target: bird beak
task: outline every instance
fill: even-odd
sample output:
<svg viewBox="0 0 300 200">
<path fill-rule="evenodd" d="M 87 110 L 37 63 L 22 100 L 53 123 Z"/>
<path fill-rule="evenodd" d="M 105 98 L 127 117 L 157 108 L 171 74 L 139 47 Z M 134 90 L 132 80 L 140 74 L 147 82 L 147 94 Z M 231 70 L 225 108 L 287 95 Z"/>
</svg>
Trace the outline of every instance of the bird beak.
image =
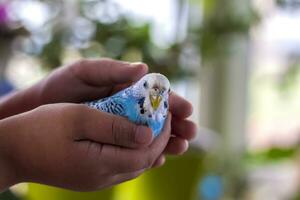
<svg viewBox="0 0 300 200">
<path fill-rule="evenodd" d="M 150 95 L 151 106 L 152 106 L 155 111 L 157 110 L 162 100 L 162 97 L 159 95 Z"/>
</svg>

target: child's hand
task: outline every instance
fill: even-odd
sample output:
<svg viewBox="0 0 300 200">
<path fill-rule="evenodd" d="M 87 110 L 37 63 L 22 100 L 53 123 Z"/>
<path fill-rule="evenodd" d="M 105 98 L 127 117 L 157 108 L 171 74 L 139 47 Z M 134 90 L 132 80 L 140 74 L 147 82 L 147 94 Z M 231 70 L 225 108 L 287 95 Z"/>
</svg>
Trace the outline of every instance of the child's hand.
<svg viewBox="0 0 300 200">
<path fill-rule="evenodd" d="M 153 141 L 151 130 L 147 127 L 136 125 L 123 118 L 94 110 L 84 105 L 70 104 L 54 104 L 39 107 L 35 110 L 4 119 L 0 123 L 0 150 L 0 156 L 6 165 L 2 165 L 2 169 L 9 169 L 8 171 L 0 172 L 0 176 L 5 175 L 9 178 L 7 182 L 10 185 L 21 182 L 35 182 L 52 185 L 75 190 L 84 191 L 94 190 L 110 186 L 136 177 L 152 166 L 164 150 L 169 140 L 171 128 L 171 115 L 169 115 L 162 134 Z M 0 184 L 0 190 L 8 186 Z"/>
</svg>

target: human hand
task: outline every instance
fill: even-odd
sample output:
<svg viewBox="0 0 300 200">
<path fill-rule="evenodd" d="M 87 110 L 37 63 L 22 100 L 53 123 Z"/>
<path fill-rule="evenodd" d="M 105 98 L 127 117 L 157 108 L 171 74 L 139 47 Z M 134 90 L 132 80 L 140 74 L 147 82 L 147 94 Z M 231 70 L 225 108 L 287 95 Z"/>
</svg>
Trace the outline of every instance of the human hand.
<svg viewBox="0 0 300 200">
<path fill-rule="evenodd" d="M 171 137 L 163 153 L 155 163 L 154 166 L 162 166 L 165 162 L 165 154 L 174 155 L 180 155 L 184 153 L 188 150 L 189 145 L 189 141 L 196 137 L 196 133 L 197 129 L 196 124 L 187 118 L 192 114 L 193 110 L 192 105 L 185 99 L 181 97 L 174 92 L 171 92 L 169 100 L 169 111 L 172 115 L 171 128 Z"/>
<path fill-rule="evenodd" d="M 141 63 L 134 64 L 126 62 L 117 61 L 109 59 L 91 60 L 83 59 L 67 66 L 61 67 L 55 70 L 47 77 L 31 87 L 27 89 L 16 92 L 0 99 L 0 119 L 2 119 L 14 115 L 31 110 L 41 105 L 55 103 L 79 103 L 93 99 L 96 99 L 106 97 L 140 79 L 145 73 L 146 75 L 148 69 L 146 65 Z"/>
<path fill-rule="evenodd" d="M 13 111 L 16 114 L 30 110 L 44 104 L 68 102 L 73 103 L 77 103 L 110 96 L 120 90 L 130 85 L 138 80 L 148 72 L 148 68 L 146 64 L 140 63 L 135 64 L 107 59 L 96 60 L 82 60 L 68 66 L 57 69 L 46 78 L 39 83 L 24 91 L 19 92 L 7 100 L 0 107 L 0 118 L 8 114 L 8 110 L 11 115 Z M 171 92 L 170 98 L 170 111 L 173 117 L 172 124 L 172 136 L 165 151 L 166 154 L 174 154 L 176 155 L 184 153 L 188 147 L 188 141 L 195 137 L 196 131 L 196 127 L 194 123 L 186 119 L 192 112 L 192 107 L 190 103 L 173 92 Z M 165 159 L 162 154 L 155 164 L 155 166 L 159 166 L 163 164 Z"/>
<path fill-rule="evenodd" d="M 84 105 L 72 104 L 52 104 L 50 105 L 42 106 L 32 111 L 10 117 L 5 119 L 0 122 L 0 135 L 1 139 L 0 144 L 1 151 L 0 158 L 5 158 L 6 166 L 9 166 L 10 172 L 5 174 L 10 174 L 9 178 L 4 185 L 0 185 L 0 190 L 13 184 L 21 182 L 35 182 L 81 191 L 89 191 L 101 189 L 136 177 L 152 166 L 155 161 L 164 150 L 169 140 L 171 129 L 171 115 L 168 116 L 165 126 L 161 135 L 154 140 L 151 131 L 148 127 L 135 125 L 124 118 L 95 110 Z"/>
<path fill-rule="evenodd" d="M 40 104 L 68 102 L 73 103 L 79 103 L 109 96 L 139 80 L 143 76 L 147 73 L 148 69 L 147 65 L 142 63 L 132 63 L 119 61 L 108 59 L 95 59 L 93 60 L 83 59 L 67 66 L 59 68 L 52 73 L 44 80 L 40 83 L 38 88 Z"/>
<path fill-rule="evenodd" d="M 64 68 L 59 69 L 47 78 L 42 85 L 42 102 L 46 103 L 65 102 L 79 102 L 111 96 L 113 94 L 137 81 L 148 72 L 148 66 L 143 63 L 137 63 L 133 64 L 109 59 L 102 59 L 100 60 L 82 60 Z M 192 105 L 186 100 L 175 93 L 171 91 L 170 98 L 170 111 L 173 116 L 172 125 L 172 137 L 164 153 L 168 154 L 179 155 L 184 153 L 188 148 L 188 142 L 196 136 L 196 125 L 191 121 L 186 119 L 192 114 Z M 155 164 L 155 166 L 159 166 L 163 164 L 165 159 L 163 155 L 162 155 Z"/>
</svg>

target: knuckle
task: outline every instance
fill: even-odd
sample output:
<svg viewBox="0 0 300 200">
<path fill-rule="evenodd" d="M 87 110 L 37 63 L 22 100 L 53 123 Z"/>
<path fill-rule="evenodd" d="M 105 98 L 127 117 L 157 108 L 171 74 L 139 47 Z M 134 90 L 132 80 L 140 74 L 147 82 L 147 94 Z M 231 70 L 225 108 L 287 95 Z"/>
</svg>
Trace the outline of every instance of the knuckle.
<svg viewBox="0 0 300 200">
<path fill-rule="evenodd" d="M 148 168 L 147 166 L 147 162 L 144 161 L 146 160 L 140 157 L 135 157 L 132 161 L 131 163 L 132 169 L 130 170 L 134 171 L 142 169 Z"/>
<path fill-rule="evenodd" d="M 148 156 L 147 158 L 146 156 L 145 164 L 145 168 L 147 168 L 147 169 L 152 167 L 153 164 L 155 160 L 154 160 L 152 156 Z"/>
<path fill-rule="evenodd" d="M 101 61 L 104 66 L 106 66 L 106 68 L 111 69 L 113 67 L 114 63 L 114 61 L 110 59 L 102 59 Z"/>
<path fill-rule="evenodd" d="M 83 115 L 85 115 L 86 110 L 85 106 L 81 105 L 71 105 L 66 107 L 65 107 L 63 111 L 63 112 L 71 118 L 75 119 L 80 118 L 82 118 Z"/>
<path fill-rule="evenodd" d="M 116 116 L 114 116 L 112 117 L 111 126 L 111 130 L 113 137 L 113 143 L 117 144 L 121 141 L 123 140 L 120 137 L 120 122 L 119 124 Z"/>
<path fill-rule="evenodd" d="M 90 108 L 88 106 L 81 104 L 75 104 L 73 105 L 74 111 L 75 113 L 79 115 L 85 115 L 89 112 Z"/>
<path fill-rule="evenodd" d="M 84 122 L 88 121 L 87 118 L 87 112 L 88 108 L 86 106 L 82 105 L 70 105 L 65 108 L 64 108 L 63 112 L 65 113 L 65 118 L 68 119 L 68 123 L 74 128 L 74 131 L 84 131 L 86 126 Z"/>
<path fill-rule="evenodd" d="M 78 61 L 77 61 L 73 64 L 69 66 L 70 71 L 76 76 L 80 77 L 82 74 L 83 73 L 84 73 L 85 66 L 88 64 L 89 60 L 87 59 L 82 59 Z"/>
<path fill-rule="evenodd" d="M 117 144 L 130 145 L 135 141 L 135 135 L 137 131 L 137 127 L 127 123 L 126 121 L 120 119 L 119 117 L 113 116 L 112 122 L 112 126 L 113 142 Z"/>
<path fill-rule="evenodd" d="M 135 170 L 147 169 L 151 168 L 152 165 L 154 161 L 150 156 L 145 156 L 145 154 L 141 154 L 141 156 L 137 156 L 133 159 L 132 164 L 132 165 L 134 168 L 133 170 L 137 171 Z"/>
<path fill-rule="evenodd" d="M 76 65 L 78 69 L 81 69 L 85 67 L 83 66 L 86 66 L 88 64 L 89 60 L 87 59 L 81 59 L 74 64 Z"/>
<path fill-rule="evenodd" d="M 131 137 L 132 141 L 135 141 L 136 139 L 137 134 L 139 134 L 139 127 L 136 125 L 132 125 L 131 128 Z"/>
<path fill-rule="evenodd" d="M 74 108 L 74 122 L 78 124 L 78 125 L 87 126 L 87 124 L 92 120 L 92 116 L 91 113 L 92 109 L 87 106 L 82 104 L 83 105 L 77 105 L 75 110 Z"/>
<path fill-rule="evenodd" d="M 118 61 L 108 58 L 104 58 L 100 60 L 100 61 L 102 65 L 105 69 L 111 69 L 120 64 L 120 61 Z"/>
<path fill-rule="evenodd" d="M 126 124 L 121 125 L 123 126 L 123 130 L 125 130 L 124 133 L 125 140 L 127 143 L 129 145 L 133 143 L 135 143 L 135 141 L 136 135 L 138 131 L 138 127 L 136 125 L 128 124 L 124 125 Z"/>
</svg>

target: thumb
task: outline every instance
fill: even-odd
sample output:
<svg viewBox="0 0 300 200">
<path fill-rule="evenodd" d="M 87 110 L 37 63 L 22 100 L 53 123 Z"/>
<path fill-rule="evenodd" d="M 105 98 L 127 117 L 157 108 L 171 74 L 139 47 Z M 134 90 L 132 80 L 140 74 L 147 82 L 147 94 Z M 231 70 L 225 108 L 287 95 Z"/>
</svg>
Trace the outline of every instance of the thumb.
<svg viewBox="0 0 300 200">
<path fill-rule="evenodd" d="M 81 134 L 82 140 L 90 140 L 101 143 L 115 145 L 130 148 L 141 148 L 149 145 L 152 141 L 153 137 L 151 129 L 145 126 L 136 125 L 125 118 L 120 116 L 114 115 L 90 108 L 87 108 L 88 112 L 85 117 L 86 119 L 84 125 L 84 130 Z"/>
<path fill-rule="evenodd" d="M 111 59 L 99 59 L 89 60 L 85 59 L 78 62 L 74 64 L 70 67 L 72 71 L 75 75 L 77 77 L 83 81 L 89 84 L 97 86 L 103 86 L 115 84 L 121 84 L 130 82 L 135 82 L 138 80 L 148 72 L 148 66 L 143 63 L 131 63 L 113 60 Z"/>
</svg>

